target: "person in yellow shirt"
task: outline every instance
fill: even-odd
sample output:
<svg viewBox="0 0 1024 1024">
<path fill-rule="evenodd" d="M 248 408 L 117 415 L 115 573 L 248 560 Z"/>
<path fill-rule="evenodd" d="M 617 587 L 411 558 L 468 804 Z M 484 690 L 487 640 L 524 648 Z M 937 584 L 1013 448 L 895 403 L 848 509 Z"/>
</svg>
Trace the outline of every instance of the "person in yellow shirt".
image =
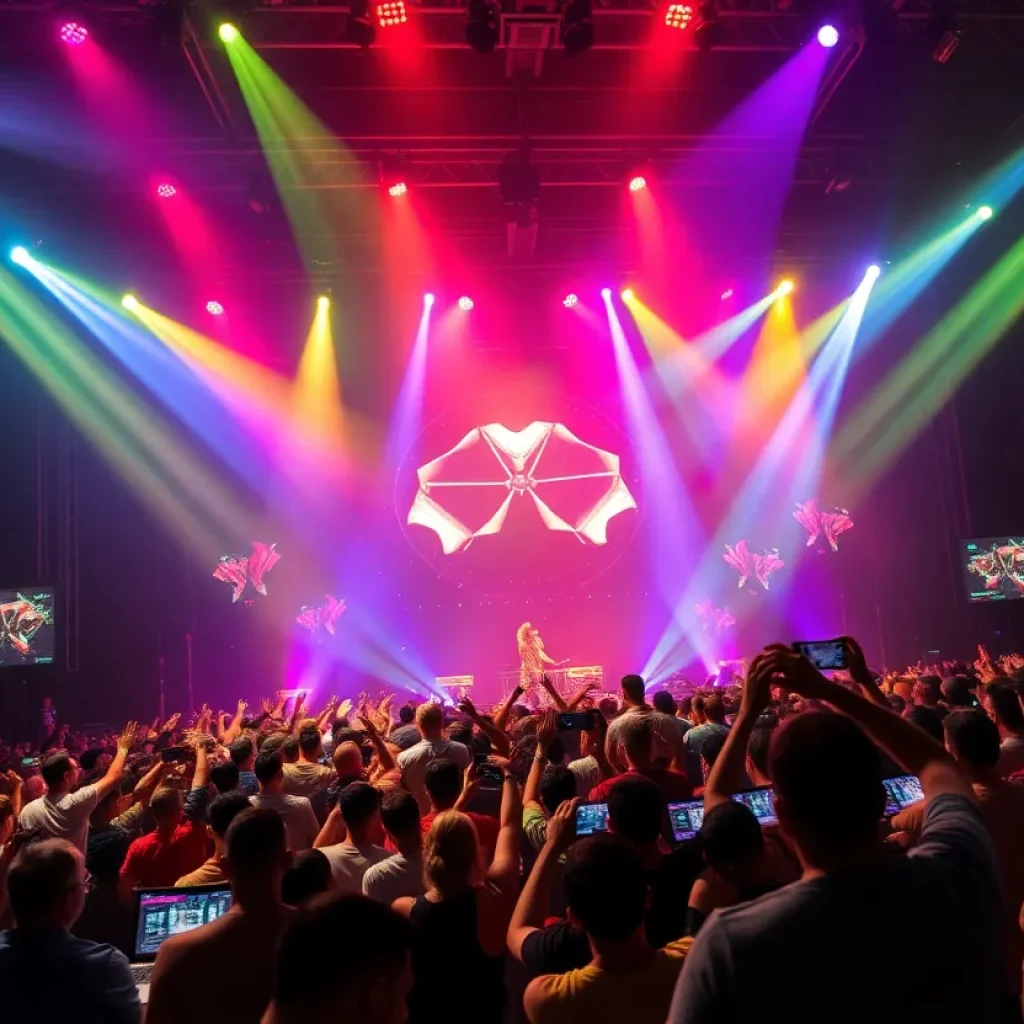
<svg viewBox="0 0 1024 1024">
<path fill-rule="evenodd" d="M 650 897 L 641 857 L 628 842 L 611 834 L 592 836 L 574 843 L 567 854 L 563 882 L 570 921 L 586 932 L 593 959 L 584 967 L 561 974 L 540 976 L 531 981 L 524 993 L 524 1009 L 531 1024 L 601 1024 L 628 1020 L 630 1024 L 664 1024 L 677 980 L 693 939 L 686 937 L 654 950 L 645 937 L 644 914 Z M 568 826 L 577 801 L 569 801 L 561 805 L 548 826 L 557 832 Z"/>
</svg>

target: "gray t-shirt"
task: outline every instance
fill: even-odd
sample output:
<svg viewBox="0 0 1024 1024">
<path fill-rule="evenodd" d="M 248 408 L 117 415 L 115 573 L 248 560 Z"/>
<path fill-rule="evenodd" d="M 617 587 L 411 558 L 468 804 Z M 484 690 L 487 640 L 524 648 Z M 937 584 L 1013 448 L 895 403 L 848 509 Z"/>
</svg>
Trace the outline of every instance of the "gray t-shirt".
<svg viewBox="0 0 1024 1024">
<path fill-rule="evenodd" d="M 759 1024 L 778 1024 L 827 1019 L 828 1024 L 876 1022 L 947 1024 L 1004 1020 L 1009 1006 L 1002 951 L 1001 900 L 993 847 L 978 807 L 968 798 L 947 794 L 930 801 L 919 845 L 906 856 L 894 856 L 861 873 L 800 881 L 749 903 L 712 913 L 701 930 L 678 981 L 667 1024 L 717 1024 L 755 1021 Z"/>
<path fill-rule="evenodd" d="M 356 846 L 343 842 L 335 845 L 319 848 L 330 862 L 332 874 L 337 888 L 340 892 L 351 893 L 361 893 L 363 889 L 363 879 L 366 872 L 372 865 L 377 864 L 390 858 L 389 852 L 385 848 L 370 844 Z"/>
<path fill-rule="evenodd" d="M 402 773 L 404 787 L 415 796 L 420 807 L 421 815 L 429 812 L 429 801 L 425 786 L 425 775 L 427 767 L 434 761 L 442 759 L 450 759 L 464 769 L 468 769 L 471 759 L 469 748 L 463 744 L 444 739 L 430 741 L 425 739 L 398 755 L 397 764 Z"/>
<path fill-rule="evenodd" d="M 53 800 L 48 794 L 30 802 L 22 809 L 19 819 L 20 827 L 26 831 L 37 831 L 41 838 L 56 838 L 65 839 L 85 854 L 87 846 L 89 827 L 89 817 L 100 799 L 96 785 L 88 785 Z"/>
<path fill-rule="evenodd" d="M 261 793 L 249 798 L 252 805 L 258 808 L 267 808 L 277 811 L 283 819 L 285 825 L 288 848 L 294 852 L 311 848 L 319 832 L 319 825 L 308 798 L 280 793 Z"/>
<path fill-rule="evenodd" d="M 425 892 L 422 861 L 421 857 L 410 858 L 400 852 L 366 868 L 362 881 L 362 891 L 364 895 L 388 905 L 398 898 L 421 895 Z"/>
</svg>

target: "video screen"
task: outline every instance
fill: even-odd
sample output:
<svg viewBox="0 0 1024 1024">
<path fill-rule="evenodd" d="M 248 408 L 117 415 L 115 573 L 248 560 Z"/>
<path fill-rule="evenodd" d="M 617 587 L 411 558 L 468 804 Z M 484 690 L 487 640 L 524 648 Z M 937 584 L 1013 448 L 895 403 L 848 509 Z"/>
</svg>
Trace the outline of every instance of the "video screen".
<svg viewBox="0 0 1024 1024">
<path fill-rule="evenodd" d="M 778 820 L 774 806 L 774 795 L 771 787 L 764 787 L 735 793 L 732 798 L 735 802 L 743 803 L 750 809 L 762 826 L 778 824 Z"/>
<path fill-rule="evenodd" d="M 603 832 L 608 830 L 608 812 L 607 803 L 594 803 L 590 804 L 581 804 L 577 806 L 576 815 L 576 831 L 577 837 L 591 835 L 597 832 Z"/>
<path fill-rule="evenodd" d="M 1024 534 L 1017 537 L 991 538 L 961 541 L 961 565 L 969 600 L 978 603 L 1024 598 Z"/>
<path fill-rule="evenodd" d="M 179 892 L 145 893 L 140 894 L 140 907 L 135 947 L 135 956 L 155 955 L 161 945 L 168 937 L 190 931 L 214 920 L 229 911 L 231 903 L 230 890 L 222 888 L 211 891 L 196 892 L 183 889 Z"/>
<path fill-rule="evenodd" d="M 668 802 L 668 809 L 670 825 L 674 841 L 678 843 L 693 839 L 698 833 L 702 827 L 704 814 L 703 800 L 693 800 L 682 802 Z"/>
<path fill-rule="evenodd" d="M 55 611 L 55 595 L 51 588 L 23 588 L 8 590 L 0 590 L 0 668 L 18 666 L 49 664 L 53 662 L 55 649 L 54 621 Z"/>
<path fill-rule="evenodd" d="M 885 815 L 889 818 L 908 806 L 924 799 L 923 789 L 918 778 L 912 775 L 907 775 L 882 780 L 886 793 L 886 804 Z"/>
</svg>

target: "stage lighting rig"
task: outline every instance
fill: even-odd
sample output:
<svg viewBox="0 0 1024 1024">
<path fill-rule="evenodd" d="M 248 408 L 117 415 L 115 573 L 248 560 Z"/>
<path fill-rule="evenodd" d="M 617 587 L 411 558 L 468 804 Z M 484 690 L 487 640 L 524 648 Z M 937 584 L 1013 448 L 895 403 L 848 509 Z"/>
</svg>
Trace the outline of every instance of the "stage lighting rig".
<svg viewBox="0 0 1024 1024">
<path fill-rule="evenodd" d="M 705 0 L 699 7 L 696 23 L 693 31 L 696 44 L 699 50 L 706 51 L 722 43 L 725 36 L 724 26 L 720 20 L 715 0 Z"/>
<path fill-rule="evenodd" d="M 405 0 L 385 0 L 376 4 L 376 13 L 378 25 L 382 28 L 398 26 L 406 23 L 408 19 Z"/>
<path fill-rule="evenodd" d="M 492 0 L 470 0 L 467 9 L 467 19 L 465 29 L 465 38 L 467 43 L 480 53 L 489 54 L 494 52 L 500 39 L 500 5 Z"/>
<path fill-rule="evenodd" d="M 365 49 L 370 47 L 374 42 L 376 34 L 376 26 L 370 12 L 370 0 L 351 0 L 349 7 L 349 14 L 345 29 L 347 38 L 352 42 Z"/>
<path fill-rule="evenodd" d="M 530 162 L 528 152 L 522 150 L 507 155 L 498 168 L 497 175 L 500 197 L 503 204 L 507 231 L 507 249 L 509 257 L 531 257 L 534 253 L 539 225 L 540 174 Z"/>
<path fill-rule="evenodd" d="M 591 0 L 566 0 L 563 8 L 561 36 L 564 49 L 569 55 L 576 55 L 584 52 L 593 46 L 594 40 Z"/>
<path fill-rule="evenodd" d="M 391 154 L 381 154 L 378 163 L 378 178 L 382 189 L 393 198 L 399 198 L 406 195 L 409 190 L 409 184 L 412 180 L 408 161 L 403 156 Z"/>
<path fill-rule="evenodd" d="M 664 23 L 666 27 L 678 31 L 685 31 L 690 28 L 696 13 L 694 7 L 689 3 L 671 2 L 664 9 Z"/>
</svg>

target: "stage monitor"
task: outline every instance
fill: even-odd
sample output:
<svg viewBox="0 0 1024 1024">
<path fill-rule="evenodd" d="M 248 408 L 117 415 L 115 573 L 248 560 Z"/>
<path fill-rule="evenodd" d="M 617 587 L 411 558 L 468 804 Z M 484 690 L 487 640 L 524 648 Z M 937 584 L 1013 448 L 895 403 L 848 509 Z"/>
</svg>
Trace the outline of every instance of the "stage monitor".
<svg viewBox="0 0 1024 1024">
<path fill-rule="evenodd" d="M 1010 600 L 1024 597 L 1024 532 L 1013 537 L 988 538 L 962 541 L 960 547 L 960 562 L 969 600 L 976 603 Z"/>
<path fill-rule="evenodd" d="M 55 596 L 53 588 L 41 587 L 26 587 L 13 589 L 0 589 L 0 668 L 48 664 L 53 663 L 55 650 L 54 620 L 55 616 Z"/>
</svg>

